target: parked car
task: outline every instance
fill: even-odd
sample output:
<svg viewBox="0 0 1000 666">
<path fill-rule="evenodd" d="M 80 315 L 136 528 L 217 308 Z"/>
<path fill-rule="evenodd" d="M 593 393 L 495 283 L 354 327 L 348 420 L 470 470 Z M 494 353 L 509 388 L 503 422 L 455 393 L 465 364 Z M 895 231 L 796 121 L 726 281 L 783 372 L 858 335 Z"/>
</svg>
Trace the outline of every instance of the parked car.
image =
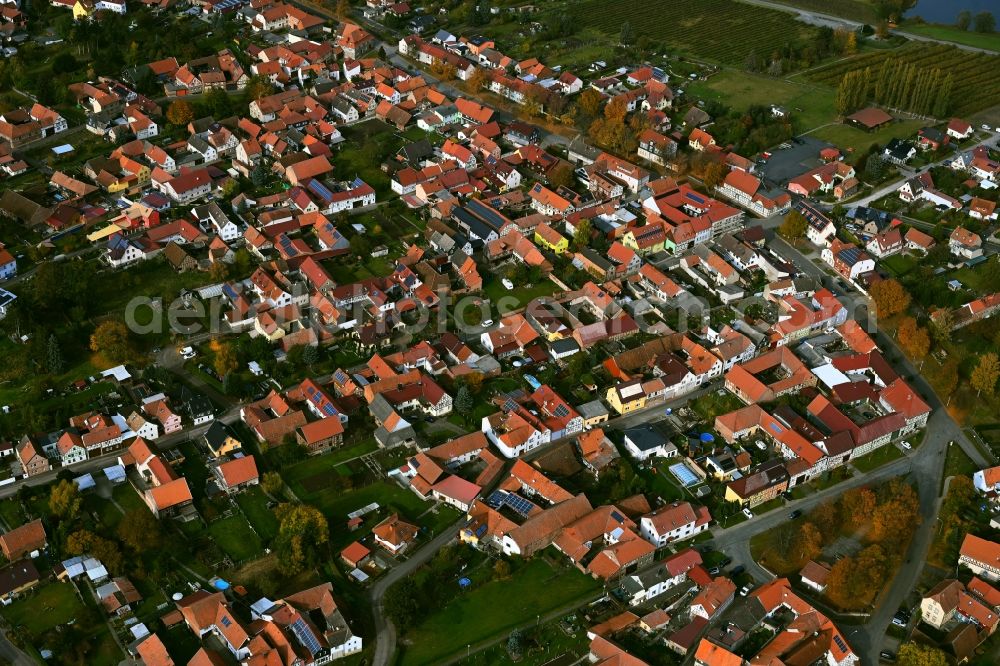
<svg viewBox="0 0 1000 666">
<path fill-rule="evenodd" d="M 189 346 L 184 346 L 180 351 L 181 357 L 187 360 L 194 358 L 197 354 L 193 348 Z"/>
<path fill-rule="evenodd" d="M 881 651 L 880 654 L 880 658 L 885 661 L 894 662 L 896 657 L 892 652 L 886 651 Z"/>
<path fill-rule="evenodd" d="M 484 327 L 489 327 L 493 326 L 494 323 L 492 319 L 486 319 L 481 322 L 481 326 Z"/>
<path fill-rule="evenodd" d="M 902 448 L 906 450 L 911 450 L 912 448 L 911 444 L 907 441 L 903 440 L 901 443 Z"/>
<path fill-rule="evenodd" d="M 512 281 L 511 280 L 507 278 L 503 278 L 501 281 L 503 286 L 508 290 L 512 290 L 514 289 L 514 285 Z"/>
<path fill-rule="evenodd" d="M 753 589 L 753 585 L 752 583 L 748 583 L 739 592 L 740 596 L 747 596 L 748 593 Z"/>
<path fill-rule="evenodd" d="M 742 565 L 738 565 L 732 569 L 730 573 L 730 577 L 735 577 L 745 572 L 745 567 Z"/>
<path fill-rule="evenodd" d="M 750 508 L 744 508 L 742 511 L 745 516 L 749 519 L 751 519 L 754 517 L 753 513 L 748 509 Z"/>
<path fill-rule="evenodd" d="M 795 510 L 790 513 L 790 519 L 794 520 L 800 517 L 802 514 L 801 510 Z"/>
</svg>

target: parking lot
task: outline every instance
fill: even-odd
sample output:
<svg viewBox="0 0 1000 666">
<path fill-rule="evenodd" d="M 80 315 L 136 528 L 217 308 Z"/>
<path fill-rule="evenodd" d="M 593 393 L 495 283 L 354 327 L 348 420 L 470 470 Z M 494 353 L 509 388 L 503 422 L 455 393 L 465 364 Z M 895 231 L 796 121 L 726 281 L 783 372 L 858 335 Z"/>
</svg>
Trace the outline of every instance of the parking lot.
<svg viewBox="0 0 1000 666">
<path fill-rule="evenodd" d="M 779 186 L 809 170 L 821 165 L 819 154 L 820 150 L 833 145 L 808 136 L 797 137 L 783 145 L 788 148 L 777 148 L 771 151 L 771 156 L 760 169 L 764 180 L 771 185 Z"/>
</svg>

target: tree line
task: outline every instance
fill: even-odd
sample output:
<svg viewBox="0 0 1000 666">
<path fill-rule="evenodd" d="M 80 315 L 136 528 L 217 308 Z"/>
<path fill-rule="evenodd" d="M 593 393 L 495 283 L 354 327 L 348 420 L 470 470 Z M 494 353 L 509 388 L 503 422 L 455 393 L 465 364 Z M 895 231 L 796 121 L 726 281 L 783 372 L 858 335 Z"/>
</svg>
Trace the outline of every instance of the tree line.
<svg viewBox="0 0 1000 666">
<path fill-rule="evenodd" d="M 939 68 L 924 68 L 897 58 L 886 58 L 875 73 L 871 67 L 849 71 L 843 76 L 838 87 L 836 98 L 837 111 L 842 115 L 852 112 L 871 102 L 888 107 L 907 110 L 920 115 L 939 117 L 945 117 L 951 109 L 954 80 L 952 73 L 945 73 Z"/>
</svg>

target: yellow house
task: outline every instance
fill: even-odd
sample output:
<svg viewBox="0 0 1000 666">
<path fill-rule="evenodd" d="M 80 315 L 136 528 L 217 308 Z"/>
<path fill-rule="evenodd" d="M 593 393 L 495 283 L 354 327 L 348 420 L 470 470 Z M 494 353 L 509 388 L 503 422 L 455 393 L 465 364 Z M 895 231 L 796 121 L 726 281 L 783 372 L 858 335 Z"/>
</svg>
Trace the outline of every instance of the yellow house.
<svg viewBox="0 0 1000 666">
<path fill-rule="evenodd" d="M 89 18 L 95 13 L 95 3 L 91 0 L 77 0 L 73 7 L 73 14 L 74 20 L 80 20 Z"/>
<path fill-rule="evenodd" d="M 569 248 L 569 240 L 547 224 L 543 224 L 537 225 L 534 237 L 535 242 L 556 253 L 561 254 L 567 252 Z"/>
<path fill-rule="evenodd" d="M 789 476 L 783 462 L 779 460 L 772 460 L 758 466 L 748 474 L 729 483 L 726 488 L 725 499 L 731 502 L 737 502 L 746 507 L 753 507 L 776 498 L 783 492 L 788 489 L 788 480 Z"/>
<path fill-rule="evenodd" d="M 608 389 L 606 396 L 607 403 L 619 414 L 626 414 L 645 408 L 647 397 L 640 378 L 628 382 L 620 383 L 615 386 Z"/>
<path fill-rule="evenodd" d="M 657 225 L 644 225 L 646 226 L 631 229 L 620 238 L 620 242 L 625 246 L 642 255 L 648 254 L 665 250 L 667 241 L 665 232 L 661 226 Z"/>
<path fill-rule="evenodd" d="M 238 452 L 242 449 L 242 445 L 240 441 L 234 437 L 230 431 L 222 421 L 214 421 L 204 436 L 205 443 L 212 457 L 219 458 Z"/>
</svg>

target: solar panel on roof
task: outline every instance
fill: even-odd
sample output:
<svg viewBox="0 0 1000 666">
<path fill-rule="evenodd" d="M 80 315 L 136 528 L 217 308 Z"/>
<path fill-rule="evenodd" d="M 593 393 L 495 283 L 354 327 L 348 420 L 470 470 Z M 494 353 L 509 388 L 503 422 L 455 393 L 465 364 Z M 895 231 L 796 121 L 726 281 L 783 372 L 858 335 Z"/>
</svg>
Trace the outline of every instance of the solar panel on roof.
<svg viewBox="0 0 1000 666">
<path fill-rule="evenodd" d="M 687 195 L 688 198 L 700 204 L 704 204 L 705 200 L 701 197 L 693 193 L 688 192 Z"/>
<path fill-rule="evenodd" d="M 615 521 L 620 522 L 624 522 L 624 518 L 616 511 L 612 511 L 611 516 Z"/>
<path fill-rule="evenodd" d="M 321 182 L 315 179 L 311 179 L 307 184 L 307 188 L 322 198 L 328 201 L 333 198 L 332 192 Z"/>
<path fill-rule="evenodd" d="M 560 417 L 565 417 L 569 415 L 569 410 L 565 405 L 561 404 L 557 406 L 554 412 L 555 416 Z"/>
<path fill-rule="evenodd" d="M 333 416 L 337 413 L 335 408 L 332 405 L 328 404 L 323 407 L 323 412 L 329 416 Z"/>
<path fill-rule="evenodd" d="M 227 628 L 231 626 L 231 621 L 229 617 L 227 616 L 223 616 L 221 620 L 221 624 L 225 627 L 227 627 Z"/>
<path fill-rule="evenodd" d="M 834 635 L 833 639 L 837 645 L 842 651 L 847 652 L 849 649 L 846 644 L 843 640 L 840 635 Z"/>
<path fill-rule="evenodd" d="M 503 506 L 506 500 L 507 492 L 496 490 L 486 500 L 486 504 L 494 509 L 498 509 Z"/>
<path fill-rule="evenodd" d="M 300 643 L 313 655 L 318 654 L 322 649 L 317 639 L 301 617 L 299 617 L 290 627 L 293 633 Z"/>
</svg>

